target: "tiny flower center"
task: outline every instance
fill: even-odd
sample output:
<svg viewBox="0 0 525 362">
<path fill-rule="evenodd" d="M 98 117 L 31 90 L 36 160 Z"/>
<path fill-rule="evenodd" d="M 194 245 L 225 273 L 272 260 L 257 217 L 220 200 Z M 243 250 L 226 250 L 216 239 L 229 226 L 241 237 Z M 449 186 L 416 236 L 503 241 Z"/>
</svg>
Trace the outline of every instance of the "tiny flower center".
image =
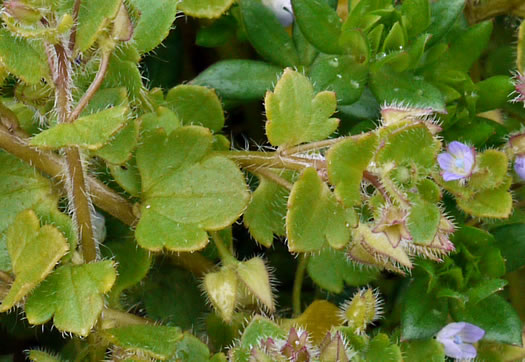
<svg viewBox="0 0 525 362">
<path fill-rule="evenodd" d="M 465 167 L 464 160 L 460 158 L 456 158 L 455 161 L 455 166 L 460 169 L 464 169 Z"/>
<path fill-rule="evenodd" d="M 457 336 L 454 336 L 454 340 L 453 340 L 455 344 L 459 344 L 458 345 L 463 343 L 461 337 L 459 335 L 455 335 Z"/>
</svg>

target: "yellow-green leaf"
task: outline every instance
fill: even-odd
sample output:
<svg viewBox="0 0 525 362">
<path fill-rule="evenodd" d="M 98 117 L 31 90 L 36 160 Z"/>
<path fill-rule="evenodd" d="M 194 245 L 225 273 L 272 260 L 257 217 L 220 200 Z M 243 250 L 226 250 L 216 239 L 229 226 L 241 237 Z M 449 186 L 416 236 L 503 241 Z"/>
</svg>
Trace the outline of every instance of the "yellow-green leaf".
<svg viewBox="0 0 525 362">
<path fill-rule="evenodd" d="M 111 140 L 112 137 L 127 124 L 127 119 L 126 115 L 128 108 L 123 106 L 119 106 L 87 116 L 82 117 L 71 123 L 62 123 L 40 133 L 31 139 L 31 145 L 47 148 L 56 149 L 68 146 L 78 146 L 93 150 L 99 149 Z"/>
<path fill-rule="evenodd" d="M 40 223 L 36 214 L 31 210 L 26 210 L 19 214 L 12 225 L 9 228 L 7 234 L 7 244 L 15 279 L 7 295 L 3 300 L 0 306 L 0 313 L 8 310 L 24 297 L 45 278 L 53 269 L 57 263 L 65 254 L 69 248 L 66 238 L 63 235 L 58 229 L 50 225 L 40 227 Z"/>
<path fill-rule="evenodd" d="M 266 113 L 268 120 L 266 127 L 267 136 L 271 144 L 277 146 L 292 146 L 302 143 L 325 139 L 337 129 L 340 120 L 333 118 L 328 118 L 336 111 L 336 97 L 334 92 L 324 91 L 314 95 L 314 90 L 310 81 L 302 74 L 287 68 L 278 82 L 274 91 L 266 94 L 265 101 Z"/>
<path fill-rule="evenodd" d="M 97 320 L 104 306 L 104 299 L 103 294 L 110 290 L 116 279 L 116 274 L 113 263 L 109 261 L 78 265 L 69 265 L 60 267 L 38 286 L 28 299 L 25 306 L 26 315 L 30 324 L 43 324 L 53 318 L 54 326 L 60 331 L 73 333 L 83 336 L 87 336 Z"/>
</svg>

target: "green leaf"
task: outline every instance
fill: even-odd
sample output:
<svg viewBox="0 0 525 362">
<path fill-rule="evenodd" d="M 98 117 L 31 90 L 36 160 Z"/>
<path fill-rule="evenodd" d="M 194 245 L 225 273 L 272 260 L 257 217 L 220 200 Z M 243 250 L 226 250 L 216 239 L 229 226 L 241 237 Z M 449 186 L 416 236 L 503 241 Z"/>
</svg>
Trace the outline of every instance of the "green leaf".
<svg viewBox="0 0 525 362">
<path fill-rule="evenodd" d="M 109 261 L 79 265 L 69 265 L 60 267 L 35 289 L 33 293 L 28 299 L 25 306 L 26 315 L 30 324 L 44 324 L 54 316 L 54 326 L 60 331 L 73 333 L 83 336 L 87 336 L 94 325 L 103 308 L 104 303 L 103 293 L 107 293 L 115 282 L 116 274 L 113 263 Z"/>
<path fill-rule="evenodd" d="M 505 153 L 501 151 L 492 149 L 489 149 L 477 155 L 476 160 L 476 165 L 477 171 L 470 177 L 469 188 L 475 190 L 483 190 L 500 187 L 505 182 L 507 177 L 508 159 Z"/>
<path fill-rule="evenodd" d="M 215 89 L 218 95 L 225 99 L 244 100 L 255 100 L 263 98 L 267 90 L 271 89 L 274 83 L 283 69 L 264 62 L 251 60 L 223 60 L 213 64 L 192 80 L 191 84 L 206 86 Z"/>
<path fill-rule="evenodd" d="M 10 258 L 7 252 L 7 248 L 5 230 L 12 224 L 19 213 L 26 209 L 33 208 L 37 215 L 42 218 L 44 223 L 56 226 L 61 232 L 67 236 L 70 246 L 70 250 L 75 250 L 78 239 L 77 233 L 73 225 L 71 218 L 60 212 L 57 207 L 58 199 L 58 195 L 54 193 L 50 180 L 36 172 L 33 168 L 15 157 L 5 152 L 0 151 L 0 191 L 0 205 L 2 205 L 2 213 L 0 213 L 0 270 L 10 270 L 11 267 Z"/>
<path fill-rule="evenodd" d="M 299 60 L 295 46 L 291 38 L 284 29 L 277 18 L 269 8 L 264 5 L 258 0 L 240 0 L 240 9 L 242 17 L 242 23 L 246 31 L 247 36 L 253 46 L 260 55 L 271 62 L 285 67 L 299 65 Z"/>
<path fill-rule="evenodd" d="M 402 13 L 406 18 L 406 29 L 409 37 L 415 37 L 420 35 L 431 23 L 431 19 L 430 2 L 427 0 L 414 0 L 412 1 L 404 1 L 401 8 Z"/>
<path fill-rule="evenodd" d="M 280 328 L 277 324 L 270 320 L 264 318 L 260 316 L 255 316 L 246 327 L 243 332 L 240 342 L 240 347 L 250 348 L 253 346 L 258 345 L 261 339 L 270 337 L 274 339 L 278 339 L 285 338 L 285 334 L 284 330 Z"/>
<path fill-rule="evenodd" d="M 109 300 L 113 307 L 119 307 L 120 303 L 119 299 L 122 292 L 140 282 L 147 274 L 151 266 L 152 258 L 150 254 L 145 250 L 137 247 L 128 232 L 128 235 L 123 235 L 122 240 L 111 240 L 105 243 L 105 248 L 102 249 L 104 256 L 110 257 L 117 262 L 117 269 L 118 277 L 114 285 L 109 294 Z"/>
<path fill-rule="evenodd" d="M 439 0 L 441 1 L 431 2 L 431 20 L 430 25 L 425 31 L 433 35 L 430 41 L 431 45 L 440 41 L 443 37 L 452 27 L 462 12 L 465 4 L 465 0 Z"/>
<path fill-rule="evenodd" d="M 78 52 L 83 52 L 89 49 L 94 43 L 102 32 L 114 17 L 117 15 L 121 2 L 120 0 L 91 0 L 80 6 L 78 16 L 75 43 L 75 47 Z"/>
<path fill-rule="evenodd" d="M 401 354 L 401 350 L 396 344 L 392 344 L 389 338 L 386 334 L 380 333 L 373 338 L 370 342 L 367 350 L 365 360 L 371 362 L 401 362 L 404 360 Z"/>
<path fill-rule="evenodd" d="M 131 326 L 120 327 L 103 330 L 102 335 L 112 343 L 127 350 L 138 352 L 154 358 L 163 359 L 167 359 L 176 353 L 177 345 L 182 339 L 183 335 L 179 327 L 173 327 L 146 325 L 133 325 Z"/>
<path fill-rule="evenodd" d="M 487 46 L 492 32 L 493 26 L 492 21 L 487 21 L 476 24 L 467 31 L 463 33 L 451 43 L 449 49 L 441 58 L 434 72 L 439 75 L 443 70 L 450 69 L 460 70 L 465 72 L 469 71 L 473 64 L 480 56 Z M 469 51 L 465 52 L 468 47 Z"/>
<path fill-rule="evenodd" d="M 243 217 L 244 223 L 255 240 L 266 247 L 271 247 L 273 243 L 274 234 L 278 236 L 285 236 L 285 224 L 284 220 L 287 210 L 287 200 L 289 195 L 289 191 L 283 187 L 261 176 L 259 185 L 253 195 L 250 203 Z"/>
<path fill-rule="evenodd" d="M 143 88 L 142 80 L 142 76 L 138 68 L 139 54 L 136 48 L 129 46 L 122 47 L 119 47 L 112 53 L 109 66 L 101 88 L 111 88 L 124 86 L 127 90 L 129 97 L 133 100 L 140 98 L 140 92 Z"/>
<path fill-rule="evenodd" d="M 217 18 L 227 11 L 234 1 L 235 0 L 182 0 L 179 5 L 180 10 L 184 12 L 185 14 L 193 17 L 202 18 Z"/>
<path fill-rule="evenodd" d="M 404 48 L 406 44 L 405 31 L 399 22 L 395 22 L 388 34 L 387 34 L 383 43 L 382 52 L 390 52 L 399 50 Z"/>
<path fill-rule="evenodd" d="M 520 24 L 518 35 L 517 54 L 517 58 L 516 60 L 518 71 L 523 74 L 525 73 L 525 21 Z"/>
<path fill-rule="evenodd" d="M 213 139 L 211 133 L 206 128 L 191 126 L 176 129 L 168 137 L 162 131 L 148 135 L 137 152 L 137 164 L 141 174 L 142 181 L 143 201 L 141 209 L 142 215 L 136 230 L 136 237 L 139 245 L 151 250 L 160 250 L 164 247 L 171 250 L 182 251 L 191 251 L 203 248 L 208 243 L 208 236 L 205 230 L 220 230 L 230 225 L 240 216 L 248 202 L 250 197 L 243 175 L 233 162 L 221 156 L 205 157 L 211 149 Z"/>
<path fill-rule="evenodd" d="M 179 85 L 169 91 L 166 97 L 167 106 L 177 114 L 183 124 L 188 125 L 201 125 L 209 128 L 215 132 L 219 132 L 224 125 L 224 115 L 221 103 L 219 99 L 213 90 L 206 87 L 194 85 Z"/>
<path fill-rule="evenodd" d="M 156 0 L 153 2 L 149 0 L 128 0 L 131 7 L 131 13 L 138 12 L 138 19 L 134 26 L 133 38 L 134 44 L 140 53 L 144 53 L 149 52 L 158 46 L 167 36 L 175 19 L 177 10 L 178 1 L 166 0 Z"/>
<path fill-rule="evenodd" d="M 85 116 L 106 110 L 113 107 L 118 106 L 127 106 L 129 102 L 128 103 L 127 91 L 125 87 L 119 87 L 115 88 L 107 88 L 98 90 L 88 104 L 80 116 Z"/>
<path fill-rule="evenodd" d="M 424 339 L 433 337 L 447 322 L 448 310 L 447 300 L 443 299 L 438 299 L 431 295 L 427 294 L 427 283 L 424 279 L 420 278 L 412 281 L 403 299 L 401 317 L 401 336 L 402 340 L 419 339 Z"/>
<path fill-rule="evenodd" d="M 350 240 L 350 233 L 344 208 L 339 204 L 332 193 L 313 168 L 307 168 L 295 183 L 289 197 L 286 219 L 286 228 L 289 252 L 311 252 L 320 250 L 327 242 L 334 248 L 342 248 Z"/>
<path fill-rule="evenodd" d="M 144 114 L 141 118 L 141 127 L 145 132 L 149 132 L 158 129 L 163 129 L 166 133 L 168 135 L 174 130 L 181 126 L 181 122 L 178 116 L 171 109 L 161 106 L 156 109 L 156 111 Z"/>
<path fill-rule="evenodd" d="M 203 361 L 210 361 L 210 354 L 209 350 L 205 344 L 196 337 L 188 332 L 183 333 L 183 339 L 178 342 L 175 357 L 176 361 L 198 362 Z"/>
<path fill-rule="evenodd" d="M 335 186 L 335 196 L 347 207 L 358 205 L 361 203 L 361 182 L 363 177 L 363 173 L 370 163 L 378 145 L 377 135 L 373 132 L 356 138 L 349 138 L 336 144 L 330 148 L 326 155 L 327 167 L 330 183 Z"/>
<path fill-rule="evenodd" d="M 142 293 L 141 299 L 148 317 L 168 325 L 174 325 L 186 330 L 199 327 L 199 321 L 208 310 L 206 306 L 206 302 L 199 287 L 199 282 L 189 271 L 175 267 L 166 263 L 166 264 L 152 270 L 142 285 L 140 292 Z"/>
<path fill-rule="evenodd" d="M 341 32 L 341 20 L 334 9 L 329 6 L 324 0 L 292 0 L 293 9 L 296 21 L 305 37 L 313 45 L 322 52 L 329 54 L 337 54 L 341 52 L 341 48 L 338 42 Z"/>
<path fill-rule="evenodd" d="M 131 153 L 137 145 L 139 134 L 139 123 L 137 119 L 133 119 L 128 121 L 126 125 L 116 134 L 110 142 L 94 152 L 95 155 L 107 161 L 107 162 L 119 165 L 123 164 L 132 157 Z"/>
<path fill-rule="evenodd" d="M 427 245 L 432 244 L 437 233 L 441 218 L 441 213 L 439 208 L 436 204 L 417 198 L 412 203 L 409 215 L 407 219 L 407 227 L 413 239 L 413 243 L 419 245 Z"/>
<path fill-rule="evenodd" d="M 423 340 L 413 340 L 401 343 L 401 350 L 403 354 L 404 360 L 408 361 L 419 362 L 445 362 L 445 358 L 444 348 L 441 343 L 434 339 L 425 339 Z"/>
<path fill-rule="evenodd" d="M 367 80 L 368 72 L 368 63 L 358 61 L 354 55 L 338 55 L 338 56 L 323 54 L 319 54 L 311 66 L 309 75 L 312 80 L 316 92 L 326 90 L 335 91 L 339 104 L 350 104 L 356 102 L 360 98 Z"/>
<path fill-rule="evenodd" d="M 93 150 L 97 150 L 110 141 L 112 136 L 114 135 L 126 125 L 126 115 L 128 108 L 123 106 L 119 106 L 87 116 L 81 117 L 72 123 L 64 123 L 53 126 L 53 127 L 38 134 L 32 138 L 30 144 L 36 146 L 47 148 L 56 149 L 68 146 L 78 146 Z"/>
<path fill-rule="evenodd" d="M 133 196 L 138 196 L 141 191 L 141 183 L 140 174 L 137 167 L 136 162 L 136 158 L 132 157 L 128 162 L 122 165 L 116 165 L 108 164 L 111 174 L 116 182 L 128 193 Z"/>
<path fill-rule="evenodd" d="M 502 255 L 506 261 L 506 268 L 508 272 L 511 272 L 517 270 L 525 264 L 525 224 L 511 224 L 509 225 L 505 225 L 492 230 L 491 232 L 496 240 L 495 246 L 498 247 Z"/>
<path fill-rule="evenodd" d="M 15 275 L 15 280 L 0 306 L 0 312 L 5 312 L 11 308 L 43 280 L 49 275 L 59 260 L 65 255 L 69 248 L 67 241 L 61 232 L 51 225 L 46 225 L 40 228 L 40 223 L 34 211 L 30 210 L 26 210 L 19 214 L 8 230 L 7 235 L 7 245 L 11 259 L 12 268 Z"/>
<path fill-rule="evenodd" d="M 424 124 L 419 123 L 402 128 L 394 131 L 382 142 L 383 146 L 377 151 L 376 160 L 379 164 L 384 165 L 390 162 L 394 162 L 397 166 L 402 165 L 410 165 L 413 163 L 425 169 L 430 170 L 434 165 L 437 154 L 441 146 L 439 141 L 435 140 L 432 134 Z M 416 148 L 419 152 L 413 152 Z"/>
<path fill-rule="evenodd" d="M 277 146 L 293 146 L 301 143 L 325 139 L 337 129 L 339 120 L 335 118 L 328 118 L 336 111 L 336 99 L 334 93 L 325 91 L 314 95 L 314 90 L 308 78 L 299 73 L 287 68 L 275 88 L 274 92 L 267 92 L 265 99 L 266 114 L 268 119 L 266 130 L 270 144 Z"/>
<path fill-rule="evenodd" d="M 470 304 L 476 304 L 495 293 L 501 291 L 509 283 L 505 280 L 499 279 L 491 279 L 489 280 L 485 280 L 481 281 L 479 285 L 469 289 L 466 293 Z"/>
<path fill-rule="evenodd" d="M 308 274 L 315 283 L 322 288 L 330 292 L 338 294 L 343 292 L 344 282 L 351 286 L 357 287 L 368 284 L 379 276 L 379 272 L 375 270 L 360 269 L 350 262 L 344 252 L 327 248 L 322 250 L 319 254 L 312 255 L 309 259 L 307 267 Z"/>
<path fill-rule="evenodd" d="M 408 73 L 398 73 L 386 67 L 371 67 L 370 76 L 370 88 L 380 103 L 395 104 L 408 104 L 414 108 L 430 108 L 437 112 L 441 112 L 445 110 L 445 104 L 442 96 L 439 90 L 429 83 L 419 77 L 414 76 Z"/>
<path fill-rule="evenodd" d="M 31 42 L 23 38 L 13 36 L 7 29 L 0 29 L 0 59 L 1 63 L 8 71 L 22 80 L 30 84 L 39 84 L 43 78 L 49 79 L 49 68 L 45 52 L 44 45 L 40 42 Z"/>
<path fill-rule="evenodd" d="M 483 112 L 499 108 L 503 108 L 509 100 L 509 96 L 514 90 L 514 86 L 510 77 L 501 75 L 488 78 L 476 83 L 475 85 L 477 93 L 479 97 L 476 104 L 476 112 Z"/>
<path fill-rule="evenodd" d="M 456 200 L 459 207 L 467 213 L 473 216 L 483 218 L 507 218 L 511 214 L 512 208 L 512 197 L 508 190 L 508 185 L 505 184 L 496 189 L 490 189 L 476 193 L 471 199 L 458 197 Z"/>
<path fill-rule="evenodd" d="M 485 330 L 484 340 L 488 341 L 511 344 L 519 346 L 522 346 L 522 323 L 518 315 L 512 306 L 499 295 L 493 295 L 475 304 L 470 302 L 466 304 L 464 308 L 452 308 L 452 314 L 455 320 L 460 321 L 464 321 L 475 325 Z"/>
</svg>

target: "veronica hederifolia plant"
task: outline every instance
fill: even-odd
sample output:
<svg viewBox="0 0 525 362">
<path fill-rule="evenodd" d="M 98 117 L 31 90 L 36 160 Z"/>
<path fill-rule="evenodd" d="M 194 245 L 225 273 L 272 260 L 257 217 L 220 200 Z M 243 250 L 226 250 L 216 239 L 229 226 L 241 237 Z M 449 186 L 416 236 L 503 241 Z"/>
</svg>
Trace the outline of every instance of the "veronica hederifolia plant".
<svg viewBox="0 0 525 362">
<path fill-rule="evenodd" d="M 451 319 L 487 331 L 477 347 L 480 356 L 505 343 L 520 344 L 521 323 L 509 301 L 516 297 L 514 271 L 522 265 L 519 243 L 520 213 L 513 200 L 521 197 L 523 153 L 520 110 L 506 105 L 513 87 L 509 75 L 482 73 L 501 68 L 476 61 L 489 45 L 492 29 L 502 24 L 488 21 L 468 26 L 462 14 L 463 0 L 393 2 L 388 0 L 351 2 L 323 0 L 261 1 L 55 1 L 7 0 L 3 2 L 0 60 L 5 95 L 0 104 L 1 186 L 0 200 L 6 211 L 0 218 L 0 288 L 3 312 L 22 307 L 30 325 L 52 323 L 60 331 L 87 338 L 73 340 L 74 358 L 66 349 L 59 354 L 61 359 L 101 359 L 224 360 L 273 360 L 417 360 L 430 354 L 441 361 L 455 348 L 471 349 L 463 335 L 440 332 Z M 233 40 L 216 54 L 252 46 L 263 60 L 220 60 L 190 82 L 167 90 L 147 88 L 139 62 L 167 36 L 179 8 L 187 16 L 200 18 L 197 44 L 219 46 Z M 228 133 L 239 104 L 264 98 L 266 145 L 257 151 L 242 150 L 220 132 Z M 250 235 L 265 251 L 246 249 L 250 238 L 240 236 L 240 217 Z M 34 350 L 28 354 L 31 360 L 58 359 L 55 354 Z M 295 274 L 280 273 L 296 264 L 289 255 L 298 256 Z M 275 254 L 287 259 L 274 272 Z M 324 290 L 346 297 L 326 298 Z M 497 292 L 508 287 L 510 298 Z M 284 283 L 276 290 L 276 276 Z"/>
</svg>

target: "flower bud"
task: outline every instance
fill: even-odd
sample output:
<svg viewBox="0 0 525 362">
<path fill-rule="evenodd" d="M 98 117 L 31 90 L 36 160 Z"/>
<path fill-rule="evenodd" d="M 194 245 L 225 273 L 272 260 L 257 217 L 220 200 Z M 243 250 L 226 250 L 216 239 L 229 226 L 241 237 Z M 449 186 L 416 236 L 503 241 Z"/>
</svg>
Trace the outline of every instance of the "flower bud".
<svg viewBox="0 0 525 362">
<path fill-rule="evenodd" d="M 43 17 L 39 10 L 31 7 L 20 0 L 7 0 L 3 2 L 4 8 L 6 13 L 14 18 L 19 21 L 27 23 L 35 23 L 39 21 Z"/>
<path fill-rule="evenodd" d="M 204 278 L 203 286 L 209 298 L 210 302 L 224 321 L 231 322 L 233 314 L 234 313 L 237 301 L 238 281 L 236 274 L 231 268 L 224 268 L 219 271 L 206 274 Z"/>
<path fill-rule="evenodd" d="M 113 39 L 121 41 L 129 41 L 132 37 L 134 29 L 129 14 L 125 5 L 121 4 L 120 8 L 114 20 L 112 35 Z"/>
<path fill-rule="evenodd" d="M 380 297 L 378 291 L 370 288 L 362 289 L 355 293 L 351 300 L 346 301 L 341 307 L 341 316 L 353 331 L 358 334 L 363 333 L 367 325 L 380 318 L 382 313 L 382 306 L 383 302 Z"/>
<path fill-rule="evenodd" d="M 304 361 L 305 362 L 310 361 L 310 359 L 312 347 L 309 341 L 309 337 L 307 331 L 301 329 L 297 330 L 292 327 L 289 332 L 287 340 L 285 344 L 280 351 L 283 356 L 287 357 L 289 361 L 300 362 Z"/>
<path fill-rule="evenodd" d="M 523 134 L 517 134 L 510 137 L 509 142 L 513 153 L 517 155 L 525 155 L 525 133 L 521 133 Z"/>
<path fill-rule="evenodd" d="M 269 311 L 273 312 L 275 308 L 271 285 L 271 279 L 263 260 L 257 256 L 247 261 L 239 263 L 236 270 L 239 279 L 254 297 L 264 305 Z"/>
<path fill-rule="evenodd" d="M 346 362 L 350 361 L 349 352 L 345 342 L 342 336 L 341 332 L 338 331 L 334 334 L 328 333 L 323 341 L 320 346 L 319 362 L 330 362 L 334 361 L 339 362 Z"/>
</svg>

